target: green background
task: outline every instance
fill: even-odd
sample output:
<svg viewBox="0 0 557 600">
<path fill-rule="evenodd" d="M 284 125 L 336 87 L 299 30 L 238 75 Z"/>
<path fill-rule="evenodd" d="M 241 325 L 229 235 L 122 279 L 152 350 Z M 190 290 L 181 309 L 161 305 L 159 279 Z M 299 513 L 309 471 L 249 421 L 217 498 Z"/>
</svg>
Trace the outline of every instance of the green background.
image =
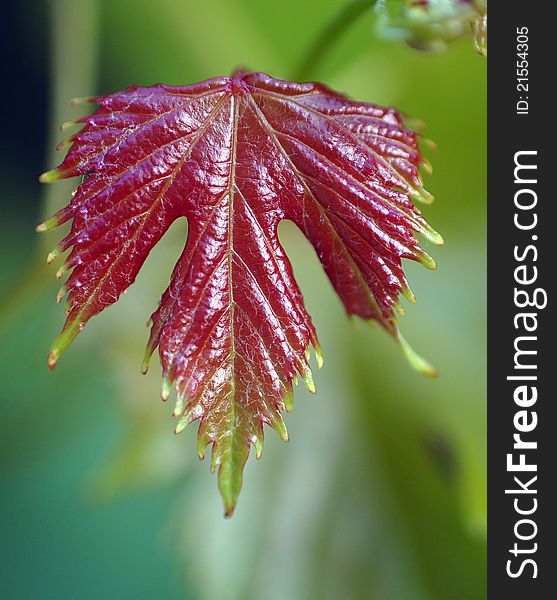
<svg viewBox="0 0 557 600">
<path fill-rule="evenodd" d="M 49 345 L 63 323 L 63 309 L 56 305 L 55 269 L 43 261 L 60 234 L 35 235 L 34 225 L 67 202 L 72 185 L 39 186 L 37 175 L 62 159 L 51 151 L 62 138 L 58 125 L 83 113 L 67 104 L 68 98 L 108 92 L 133 84 L 185 84 L 230 72 L 239 65 L 287 79 L 297 69 L 313 40 L 344 3 L 331 0 L 228 0 L 139 2 L 132 0 L 22 2 L 9 9 L 8 66 L 13 97 L 6 96 L 0 160 L 0 191 L 2 195 L 0 292 L 1 538 L 0 595 L 5 598 L 107 599 L 274 599 L 473 600 L 485 597 L 486 482 L 485 477 L 486 267 L 485 263 L 486 101 L 485 60 L 475 54 L 470 40 L 456 41 L 444 55 L 419 54 L 400 43 L 377 40 L 371 14 L 364 15 L 328 53 L 311 76 L 355 98 L 395 106 L 427 123 L 426 135 L 438 144 L 437 152 L 426 152 L 435 170 L 425 183 L 437 201 L 423 213 L 446 240 L 443 248 L 425 246 L 440 265 L 436 273 L 413 264 L 406 265 L 418 304 L 408 306 L 400 327 L 411 344 L 438 368 L 441 377 L 432 381 L 412 371 L 391 339 L 361 321 L 349 322 L 307 241 L 291 227 L 281 225 L 281 233 L 320 337 L 326 365 L 316 375 L 317 397 L 297 388 L 295 411 L 286 418 L 291 440 L 287 446 L 269 429 L 261 462 L 249 459 L 239 505 L 233 520 L 224 520 L 215 478 L 195 456 L 195 427 L 173 437 L 172 406 L 160 403 L 158 365 L 144 378 L 138 373 L 148 332 L 144 325 L 164 289 L 183 242 L 184 226 L 175 225 L 150 257 L 138 281 L 116 306 L 91 322 L 52 375 L 45 366 Z"/>
</svg>

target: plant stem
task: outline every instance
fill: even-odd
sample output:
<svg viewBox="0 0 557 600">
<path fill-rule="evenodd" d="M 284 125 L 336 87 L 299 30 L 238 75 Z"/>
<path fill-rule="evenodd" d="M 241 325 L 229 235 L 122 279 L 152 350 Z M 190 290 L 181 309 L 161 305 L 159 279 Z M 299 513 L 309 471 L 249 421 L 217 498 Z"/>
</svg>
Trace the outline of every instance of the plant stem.
<svg viewBox="0 0 557 600">
<path fill-rule="evenodd" d="M 317 70 L 326 55 L 336 43 L 358 18 L 376 4 L 377 0 L 351 0 L 337 13 L 321 32 L 315 40 L 305 58 L 294 73 L 293 80 L 298 81 L 302 81 L 307 80 L 309 76 Z"/>
</svg>

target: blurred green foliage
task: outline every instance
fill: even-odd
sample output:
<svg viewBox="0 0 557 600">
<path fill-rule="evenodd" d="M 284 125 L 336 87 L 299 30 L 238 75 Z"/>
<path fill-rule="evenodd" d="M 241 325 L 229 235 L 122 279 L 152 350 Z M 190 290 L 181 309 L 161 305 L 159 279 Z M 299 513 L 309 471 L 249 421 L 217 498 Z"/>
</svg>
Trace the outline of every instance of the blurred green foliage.
<svg viewBox="0 0 557 600">
<path fill-rule="evenodd" d="M 409 307 L 401 325 L 407 339 L 440 370 L 439 380 L 427 380 L 410 370 L 394 343 L 382 332 L 356 320 L 351 327 L 308 242 L 288 223 L 281 225 L 281 233 L 320 336 L 326 367 L 316 375 L 317 398 L 297 389 L 296 409 L 287 419 L 291 440 L 287 447 L 269 430 L 262 461 L 249 460 L 237 514 L 230 522 L 223 519 L 215 480 L 195 456 L 194 428 L 172 437 L 171 407 L 158 401 L 159 375 L 156 368 L 144 379 L 138 370 L 148 332 L 143 325 L 161 295 L 183 243 L 185 225 L 176 224 L 150 258 L 136 284 L 119 303 L 89 325 L 52 375 L 45 368 L 49 343 L 61 325 L 64 311 L 55 305 L 54 269 L 46 267 L 42 259 L 59 234 L 36 240 L 33 223 L 66 202 L 70 187 L 38 188 L 35 173 L 12 152 L 1 152 L 0 189 L 3 197 L 0 344 L 2 442 L 2 569 L 0 593 L 4 598 L 268 599 L 474 600 L 485 596 L 485 451 L 486 306 L 485 223 L 486 150 L 485 63 L 466 40 L 454 44 L 446 54 L 426 55 L 374 38 L 371 13 L 358 20 L 326 57 L 312 76 L 360 100 L 392 105 L 427 122 L 427 134 L 440 148 L 429 156 L 436 172 L 426 183 L 438 200 L 424 213 L 446 240 L 446 247 L 430 249 L 440 265 L 436 274 L 409 263 L 410 281 L 419 304 Z M 79 112 L 65 103 L 70 96 L 109 92 L 131 84 L 184 84 L 229 72 L 239 65 L 287 79 L 298 67 L 314 39 L 344 3 L 332 0 L 265 2 L 257 0 L 164 1 L 138 3 L 131 0 L 54 0 L 47 9 L 38 2 L 19 14 L 17 36 L 31 40 L 26 59 L 31 73 L 41 72 L 47 42 L 50 49 L 50 132 L 58 121 L 75 118 Z M 43 168 L 53 167 L 56 157 L 45 155 Z M 50 134 L 49 149 L 63 136 Z M 25 140 L 37 152 L 38 138 Z"/>
</svg>

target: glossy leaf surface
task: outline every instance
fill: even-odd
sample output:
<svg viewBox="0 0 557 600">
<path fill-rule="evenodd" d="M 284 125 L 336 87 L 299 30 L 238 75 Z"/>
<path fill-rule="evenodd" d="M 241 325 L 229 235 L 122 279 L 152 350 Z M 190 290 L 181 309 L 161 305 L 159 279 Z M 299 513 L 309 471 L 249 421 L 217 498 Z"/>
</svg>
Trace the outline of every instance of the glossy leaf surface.
<svg viewBox="0 0 557 600">
<path fill-rule="evenodd" d="M 418 175 L 421 164 L 427 166 L 419 151 L 417 135 L 406 128 L 397 110 L 355 102 L 319 84 L 283 82 L 261 73 L 235 72 L 231 78 L 219 77 L 186 87 L 136 87 L 92 100 L 100 105 L 96 113 L 79 121 L 85 126 L 68 140 L 72 145 L 62 165 L 40 177 L 44 183 L 75 176 L 83 177 L 69 205 L 37 228 L 44 231 L 72 219 L 71 232 L 48 257 L 50 261 L 65 250 L 71 250 L 59 274 L 72 270 L 59 298 L 68 293 L 67 320 L 48 357 L 51 368 L 89 319 L 111 304 L 132 284 L 147 256 L 176 218 L 188 218 L 188 239 L 158 308 L 154 313 L 144 366 L 146 372 L 150 355 L 158 347 L 163 369 L 163 399 L 176 389 L 177 432 L 199 419 L 199 455 L 212 444 L 212 468 L 217 470 L 227 516 L 233 512 L 242 483 L 242 472 L 252 444 L 261 455 L 264 423 L 274 427 L 285 441 L 288 437 L 281 413 L 292 407 L 292 384 L 300 374 L 310 392 L 315 390 L 309 363 L 312 345 L 320 367 L 321 359 L 316 333 L 276 231 L 281 220 L 291 219 L 309 239 L 348 313 L 376 321 L 401 342 L 402 348 L 419 369 L 432 371 L 428 364 L 414 354 L 398 333 L 395 317 L 400 292 L 413 299 L 400 263 L 406 257 L 434 269 L 435 263 L 420 247 L 413 233 L 421 234 L 435 244 L 443 240 L 425 221 L 412 200 L 431 201 Z"/>
</svg>

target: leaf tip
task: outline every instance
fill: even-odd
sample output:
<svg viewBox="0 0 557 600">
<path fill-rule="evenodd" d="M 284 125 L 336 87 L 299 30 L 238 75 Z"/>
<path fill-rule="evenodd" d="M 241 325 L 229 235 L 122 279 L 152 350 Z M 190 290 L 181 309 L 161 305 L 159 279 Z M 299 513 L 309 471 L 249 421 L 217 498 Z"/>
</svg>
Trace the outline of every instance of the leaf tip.
<svg viewBox="0 0 557 600">
<path fill-rule="evenodd" d="M 205 456 L 205 449 L 209 441 L 208 437 L 204 434 L 198 431 L 197 448 L 198 456 L 200 460 L 204 460 Z"/>
<path fill-rule="evenodd" d="M 424 158 L 422 158 L 421 166 L 422 170 L 425 175 L 430 176 L 433 174 L 433 167 L 431 163 L 428 159 Z"/>
<path fill-rule="evenodd" d="M 187 416 L 183 416 L 175 427 L 174 432 L 175 435 L 179 435 L 182 431 L 184 431 L 189 423 L 189 420 L 185 417 Z"/>
<path fill-rule="evenodd" d="M 36 232 L 41 233 L 49 231 L 56 228 L 60 223 L 60 218 L 57 216 L 55 216 L 37 225 L 35 229 Z"/>
<path fill-rule="evenodd" d="M 426 130 L 426 124 L 424 120 L 418 118 L 413 116 L 405 115 L 404 118 L 404 125 L 414 131 L 421 133 Z"/>
<path fill-rule="evenodd" d="M 284 401 L 285 409 L 287 412 L 291 412 L 294 408 L 294 394 L 292 388 L 290 387 L 285 394 L 283 399 Z"/>
<path fill-rule="evenodd" d="M 316 392 L 316 388 L 312 372 L 310 368 L 306 366 L 302 370 L 301 375 L 307 390 L 314 395 Z"/>
<path fill-rule="evenodd" d="M 322 368 L 324 364 L 324 360 L 321 349 L 319 345 L 315 345 L 315 351 L 317 368 L 320 369 Z"/>
<path fill-rule="evenodd" d="M 172 383 L 169 377 L 168 376 L 164 376 L 162 382 L 160 394 L 161 399 L 164 401 L 168 400 L 172 387 Z"/>
<path fill-rule="evenodd" d="M 434 202 L 434 196 L 424 188 L 420 188 L 416 190 L 412 195 L 416 199 L 424 204 L 429 205 Z"/>
<path fill-rule="evenodd" d="M 424 266 L 428 269 L 432 270 L 436 270 L 437 268 L 437 264 L 436 262 L 430 255 L 425 252 L 424 252 L 420 254 L 418 261 Z"/>
<path fill-rule="evenodd" d="M 402 317 L 403 316 L 405 315 L 405 310 L 401 303 L 400 302 L 396 302 L 393 306 L 393 310 L 397 315 Z"/>
<path fill-rule="evenodd" d="M 67 293 L 68 290 L 67 289 L 65 285 L 59 289 L 59 290 L 56 297 L 57 304 L 60 304 L 62 300 Z"/>
<path fill-rule="evenodd" d="M 141 374 L 146 375 L 148 372 L 150 364 L 150 354 L 149 356 L 145 355 L 143 359 L 141 364 L 140 369 Z"/>
<path fill-rule="evenodd" d="M 431 239 L 432 243 L 433 243 L 440 246 L 444 245 L 444 239 L 440 233 L 436 232 L 435 231 Z"/>
<path fill-rule="evenodd" d="M 438 150 L 438 146 L 434 141 L 429 138 L 422 136 L 421 139 L 422 142 L 430 151 L 435 152 Z"/>
<path fill-rule="evenodd" d="M 424 234 L 427 239 L 432 243 L 439 246 L 444 245 L 444 240 L 441 234 L 434 229 L 429 225 L 424 233 Z"/>
<path fill-rule="evenodd" d="M 71 121 L 66 121 L 61 124 L 59 129 L 63 132 L 64 132 L 71 128 L 80 124 L 79 121 L 75 120 L 69 120 Z"/>
<path fill-rule="evenodd" d="M 230 518 L 234 513 L 239 495 L 241 491 L 243 483 L 243 473 L 246 462 L 249 455 L 249 444 L 241 444 L 241 446 L 234 449 L 226 451 L 222 449 L 217 445 L 213 446 L 212 471 L 218 466 L 218 486 L 224 505 L 224 514 L 225 518 Z"/>
<path fill-rule="evenodd" d="M 416 302 L 416 298 L 414 294 L 408 285 L 405 285 L 402 289 L 402 294 L 407 300 L 413 304 L 417 303 Z"/>
<path fill-rule="evenodd" d="M 172 415 L 173 417 L 177 417 L 184 414 L 185 409 L 186 405 L 186 400 L 184 395 L 182 394 L 178 394 L 177 397 Z"/>
<path fill-rule="evenodd" d="M 261 458 L 263 449 L 263 441 L 262 437 L 255 435 L 254 435 L 251 440 L 252 445 L 253 444 L 255 451 L 255 456 L 258 461 Z"/>
<path fill-rule="evenodd" d="M 76 319 L 67 322 L 62 331 L 53 342 L 47 360 L 50 370 L 54 370 L 55 367 L 60 357 L 63 353 L 71 344 L 79 333 L 84 327 L 86 323 Z M 62 290 L 67 291 L 63 287 Z"/>
<path fill-rule="evenodd" d="M 173 415 L 175 417 L 182 414 L 181 418 L 175 428 L 174 433 L 178 434 L 185 430 L 188 425 L 201 416 L 202 411 L 200 406 L 195 406 L 184 412 L 186 401 L 185 397 L 179 393 Z"/>
<path fill-rule="evenodd" d="M 225 499 L 223 496 L 224 508 L 224 517 L 225 519 L 229 519 L 233 516 L 236 506 L 237 502 L 237 498 L 235 499 Z"/>
<path fill-rule="evenodd" d="M 144 355 L 141 366 L 141 373 L 145 375 L 148 371 L 150 366 L 150 361 L 154 351 L 157 345 L 157 341 L 152 331 L 150 336 L 145 349 Z M 147 322 L 147 327 L 152 327 L 152 317 Z"/>
<path fill-rule="evenodd" d="M 49 368 L 52 372 L 55 368 L 59 359 L 60 355 L 59 353 L 53 350 L 51 350 L 47 358 L 48 369 Z"/>
<path fill-rule="evenodd" d="M 95 99 L 91 97 L 78 97 L 71 99 L 70 102 L 69 102 L 71 106 L 77 106 L 85 104 L 91 102 L 93 102 Z"/>
<path fill-rule="evenodd" d="M 63 174 L 58 168 L 43 172 L 39 177 L 39 183 L 52 183 L 57 181 L 62 178 Z"/>
<path fill-rule="evenodd" d="M 55 261 L 57 257 L 61 254 L 61 250 L 57 245 L 53 250 L 49 252 L 49 253 L 46 260 L 48 265 Z M 61 273 L 60 277 L 59 277 L 57 273 L 57 279 L 61 277 L 63 273 Z"/>
<path fill-rule="evenodd" d="M 397 330 L 396 334 L 399 344 L 406 359 L 413 369 L 422 374 L 433 378 L 438 376 L 438 371 L 425 359 L 418 354 L 403 337 L 399 330 Z"/>
<path fill-rule="evenodd" d="M 279 435 L 284 442 L 289 442 L 289 435 L 286 426 L 282 417 L 280 413 L 276 413 L 268 422 L 268 423 Z"/>
<path fill-rule="evenodd" d="M 307 389 L 310 393 L 315 394 L 316 394 L 316 388 L 311 371 L 309 371 L 304 375 L 303 379 Z"/>
</svg>

